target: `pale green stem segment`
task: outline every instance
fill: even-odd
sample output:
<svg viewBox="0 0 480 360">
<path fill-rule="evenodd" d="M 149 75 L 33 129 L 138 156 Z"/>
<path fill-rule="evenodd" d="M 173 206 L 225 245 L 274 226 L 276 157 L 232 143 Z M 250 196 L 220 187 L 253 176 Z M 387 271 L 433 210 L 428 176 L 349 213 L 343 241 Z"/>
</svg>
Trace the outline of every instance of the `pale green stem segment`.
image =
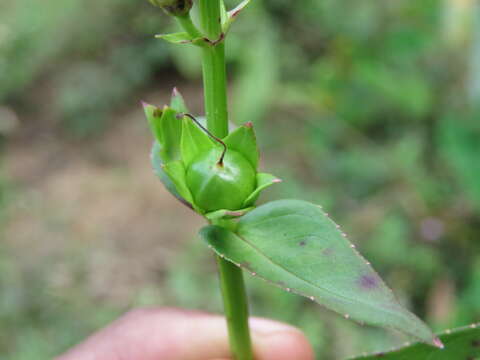
<svg viewBox="0 0 480 360">
<path fill-rule="evenodd" d="M 190 16 L 190 12 L 185 15 L 176 17 L 176 19 L 182 28 L 190 35 L 194 38 L 202 38 L 203 36 L 201 33 L 193 23 Z"/>
<path fill-rule="evenodd" d="M 203 74 L 205 105 L 205 109 L 207 120 L 207 127 L 214 135 L 220 138 L 224 138 L 228 133 L 227 89 L 225 58 L 225 50 L 221 25 L 220 4 L 220 0 L 202 0 L 199 2 L 200 8 L 200 16 L 203 29 L 205 34 L 211 43 L 202 48 L 203 68 Z"/>
<path fill-rule="evenodd" d="M 235 360 L 253 360 L 250 335 L 248 321 L 248 306 L 242 270 L 232 263 L 224 259 L 217 256 L 217 260 L 220 277 L 222 296 L 223 294 L 224 309 L 227 320 L 231 351 Z"/>
<path fill-rule="evenodd" d="M 208 131 L 221 139 L 228 135 L 228 122 L 225 50 L 221 25 L 220 0 L 200 0 L 199 3 L 201 24 L 204 32 L 210 43 L 202 48 L 205 107 Z M 231 350 L 234 360 L 253 360 L 253 356 L 248 321 L 248 305 L 242 270 L 227 260 L 217 257 L 218 266 L 225 313 L 227 320 Z M 220 226 L 228 226 L 228 224 L 216 223 Z"/>
</svg>

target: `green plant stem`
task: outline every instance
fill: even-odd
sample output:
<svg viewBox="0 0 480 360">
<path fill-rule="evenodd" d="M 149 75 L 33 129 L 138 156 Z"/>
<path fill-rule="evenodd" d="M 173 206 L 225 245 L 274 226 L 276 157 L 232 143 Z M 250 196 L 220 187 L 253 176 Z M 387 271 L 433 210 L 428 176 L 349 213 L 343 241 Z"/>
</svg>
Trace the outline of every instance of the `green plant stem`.
<svg viewBox="0 0 480 360">
<path fill-rule="evenodd" d="M 227 320 L 231 351 L 235 360 L 253 360 L 250 335 L 248 321 L 248 305 L 242 270 L 232 263 L 224 259 L 217 256 L 217 262 L 219 271 L 221 288 L 224 304 L 224 309 Z"/>
<path fill-rule="evenodd" d="M 205 109 L 207 120 L 207 128 L 217 137 L 222 138 L 228 135 L 227 85 L 226 76 L 225 53 L 224 41 L 215 42 L 223 37 L 220 20 L 220 0 L 201 0 L 199 4 L 201 21 L 203 29 L 207 37 L 213 43 L 202 48 L 203 73 Z"/>
<path fill-rule="evenodd" d="M 176 17 L 176 19 L 182 28 L 190 35 L 195 38 L 200 38 L 204 36 L 201 33 L 193 23 L 189 13 L 185 15 Z"/>
<path fill-rule="evenodd" d="M 215 136 L 222 138 L 228 135 L 228 120 L 225 52 L 220 17 L 221 0 L 199 0 L 201 25 L 206 36 L 210 40 L 210 44 L 202 48 L 203 72 L 205 109 L 207 120 L 207 128 Z M 218 266 L 225 313 L 227 321 L 231 351 L 235 360 L 253 360 L 253 356 L 248 321 L 248 303 L 243 278 L 242 270 L 227 260 L 217 257 Z M 218 222 L 217 226 L 227 226 L 229 225 Z"/>
</svg>

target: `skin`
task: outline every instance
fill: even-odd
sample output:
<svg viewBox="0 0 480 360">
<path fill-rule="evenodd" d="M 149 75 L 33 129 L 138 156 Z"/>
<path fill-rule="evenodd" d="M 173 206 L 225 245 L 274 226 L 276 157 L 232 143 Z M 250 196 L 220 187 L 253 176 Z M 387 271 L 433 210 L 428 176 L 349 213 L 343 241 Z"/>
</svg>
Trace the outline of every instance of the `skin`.
<svg viewBox="0 0 480 360">
<path fill-rule="evenodd" d="M 224 318 L 219 316 L 200 312 L 174 308 L 143 308 L 131 311 L 59 357 L 55 360 L 180 360 L 231 360 L 229 351 L 227 331 Z M 285 324 L 266 319 L 252 318 L 250 323 L 255 355 L 255 360 L 313 360 L 314 356 L 311 347 L 302 333 L 297 329 Z"/>
</svg>

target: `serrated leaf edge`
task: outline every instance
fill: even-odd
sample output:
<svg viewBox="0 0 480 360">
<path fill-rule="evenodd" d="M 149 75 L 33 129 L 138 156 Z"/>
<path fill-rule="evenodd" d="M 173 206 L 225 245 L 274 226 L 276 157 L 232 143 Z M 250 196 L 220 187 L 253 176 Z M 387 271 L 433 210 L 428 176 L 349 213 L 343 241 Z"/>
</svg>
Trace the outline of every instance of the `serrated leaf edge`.
<svg viewBox="0 0 480 360">
<path fill-rule="evenodd" d="M 380 357 L 385 356 L 391 353 L 403 350 L 411 346 L 414 346 L 418 344 L 423 344 L 420 342 L 405 342 L 400 346 L 394 347 L 388 350 L 376 351 L 369 353 L 362 353 L 361 355 L 357 355 L 349 358 L 346 360 L 361 360 L 362 358 L 366 358 L 374 356 Z M 447 329 L 442 332 L 436 333 L 435 334 L 437 340 L 440 341 L 439 337 L 446 335 L 454 334 L 468 329 L 475 329 L 480 327 L 480 322 L 476 323 L 473 323 L 469 325 L 464 326 L 452 329 Z M 441 346 L 440 349 L 444 349 Z"/>
<path fill-rule="evenodd" d="M 341 230 L 340 226 L 332 220 L 328 213 L 324 211 L 322 206 L 317 204 L 313 204 L 318 207 L 324 216 L 333 224 L 343 237 L 347 239 L 350 244 L 350 247 L 358 257 L 364 261 L 378 277 L 380 277 L 373 267 L 372 267 L 370 262 L 365 259 L 358 251 L 355 246 L 348 238 L 347 234 Z M 315 296 L 305 294 L 292 288 L 289 288 L 258 275 L 258 278 L 272 285 L 280 288 L 287 292 L 296 294 L 307 298 L 310 300 L 315 302 L 321 306 L 335 313 L 343 315 L 332 309 L 317 301 Z M 238 267 L 244 269 L 252 276 L 257 276 L 258 274 L 250 269 L 246 266 L 235 262 L 231 259 L 218 251 L 209 244 L 208 247 L 214 251 L 219 256 L 229 261 Z M 356 323 L 362 326 L 366 325 L 364 322 L 351 318 L 350 314 L 344 313 L 343 317 Z M 398 300 L 392 290 L 387 286 L 384 287 L 391 293 L 393 298 L 399 307 L 404 308 Z M 381 327 L 403 332 L 405 332 L 393 326 L 383 326 Z M 407 309 L 405 309 L 408 314 L 422 322 L 418 317 Z M 245 241 L 240 235 L 234 232 L 234 234 L 244 241 Z M 423 342 L 432 345 L 436 338 L 432 338 L 432 343 Z M 413 336 L 413 333 L 408 335 Z"/>
</svg>

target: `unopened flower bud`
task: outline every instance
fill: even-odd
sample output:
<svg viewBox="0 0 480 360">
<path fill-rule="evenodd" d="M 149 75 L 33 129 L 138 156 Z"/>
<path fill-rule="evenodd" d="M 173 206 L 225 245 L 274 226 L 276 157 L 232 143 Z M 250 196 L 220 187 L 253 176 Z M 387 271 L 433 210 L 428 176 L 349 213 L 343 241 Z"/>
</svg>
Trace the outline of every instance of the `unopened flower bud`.
<svg viewBox="0 0 480 360">
<path fill-rule="evenodd" d="M 171 15 L 176 16 L 181 16 L 185 15 L 189 12 L 193 5 L 193 0 L 149 0 L 153 5 L 161 8 Z"/>
<path fill-rule="evenodd" d="M 208 212 L 223 209 L 237 210 L 242 208 L 245 201 L 250 194 L 255 190 L 256 184 L 256 172 L 248 161 L 239 153 L 233 150 L 227 150 L 221 164 L 219 160 L 223 149 L 217 148 L 201 153 L 193 160 L 186 172 L 186 183 L 192 194 L 195 202 L 198 207 Z"/>
</svg>

